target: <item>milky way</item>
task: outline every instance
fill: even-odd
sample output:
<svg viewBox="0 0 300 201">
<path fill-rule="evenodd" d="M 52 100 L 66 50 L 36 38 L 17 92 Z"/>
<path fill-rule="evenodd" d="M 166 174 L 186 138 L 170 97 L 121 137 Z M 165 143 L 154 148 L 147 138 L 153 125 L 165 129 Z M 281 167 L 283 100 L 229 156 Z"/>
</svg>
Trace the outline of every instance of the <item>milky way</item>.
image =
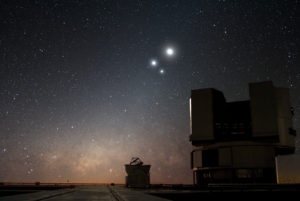
<svg viewBox="0 0 300 201">
<path fill-rule="evenodd" d="M 228 101 L 248 99 L 248 83 L 269 80 L 273 80 L 274 86 L 290 87 L 291 101 L 295 109 L 294 126 L 300 129 L 300 82 L 299 37 L 296 33 L 296 7 L 300 7 L 298 1 L 210 1 L 168 1 L 120 1 L 39 1 L 23 2 L 1 1 L 0 40 L 0 181 L 33 182 L 125 182 L 124 164 L 129 162 L 132 156 L 138 156 L 147 164 L 151 164 L 151 183 L 192 183 L 192 174 L 190 167 L 190 152 L 192 148 L 189 141 L 189 110 L 188 101 L 191 89 L 202 88 L 215 88 L 223 91 Z M 173 52 L 164 48 L 172 44 Z M 154 57 L 157 62 L 155 66 L 150 63 Z"/>
</svg>

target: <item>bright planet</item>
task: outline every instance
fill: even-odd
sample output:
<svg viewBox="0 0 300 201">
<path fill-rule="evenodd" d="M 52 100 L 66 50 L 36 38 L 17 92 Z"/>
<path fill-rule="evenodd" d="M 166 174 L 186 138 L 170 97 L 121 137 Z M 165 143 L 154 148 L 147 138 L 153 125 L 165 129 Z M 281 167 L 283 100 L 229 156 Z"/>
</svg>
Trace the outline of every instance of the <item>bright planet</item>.
<svg viewBox="0 0 300 201">
<path fill-rule="evenodd" d="M 169 56 L 173 56 L 174 54 L 174 49 L 169 47 L 169 48 L 166 49 L 166 54 Z"/>
</svg>

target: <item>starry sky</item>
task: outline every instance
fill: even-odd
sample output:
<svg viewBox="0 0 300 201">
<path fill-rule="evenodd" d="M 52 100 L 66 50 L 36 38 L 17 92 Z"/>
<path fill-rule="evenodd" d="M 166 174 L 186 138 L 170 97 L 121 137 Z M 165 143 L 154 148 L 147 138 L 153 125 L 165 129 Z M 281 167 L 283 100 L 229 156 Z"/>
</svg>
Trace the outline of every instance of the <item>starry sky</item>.
<svg viewBox="0 0 300 201">
<path fill-rule="evenodd" d="M 54 0 L 10 1 L 0 0 L 0 175 L 0 181 L 31 182 L 125 182 L 124 164 L 128 163 L 133 156 L 138 156 L 147 164 L 151 164 L 151 183 L 191 183 L 190 154 L 193 147 L 189 141 L 189 108 L 188 101 L 191 89 L 204 88 L 215 88 L 224 92 L 227 101 L 248 100 L 248 83 L 272 80 L 275 86 L 290 88 L 291 102 L 295 109 L 294 128 L 300 129 L 300 95 L 299 30 L 296 30 L 298 16 L 295 9 L 300 6 L 298 0 L 241 1 L 237 0 L 189 0 L 179 1 L 175 0 L 153 1 L 140 0 L 104 1 Z M 167 48 L 172 48 L 172 54 L 167 54 Z M 297 139 L 297 152 L 299 152 L 300 143 Z"/>
</svg>

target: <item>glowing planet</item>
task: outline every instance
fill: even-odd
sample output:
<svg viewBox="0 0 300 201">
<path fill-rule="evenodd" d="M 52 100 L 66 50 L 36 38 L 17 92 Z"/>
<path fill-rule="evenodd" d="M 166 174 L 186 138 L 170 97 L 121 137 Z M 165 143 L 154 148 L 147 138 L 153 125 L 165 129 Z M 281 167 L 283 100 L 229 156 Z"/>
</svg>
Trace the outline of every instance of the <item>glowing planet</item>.
<svg viewBox="0 0 300 201">
<path fill-rule="evenodd" d="M 166 54 L 169 56 L 173 56 L 174 54 L 174 49 L 170 47 L 169 46 L 166 50 Z"/>
</svg>

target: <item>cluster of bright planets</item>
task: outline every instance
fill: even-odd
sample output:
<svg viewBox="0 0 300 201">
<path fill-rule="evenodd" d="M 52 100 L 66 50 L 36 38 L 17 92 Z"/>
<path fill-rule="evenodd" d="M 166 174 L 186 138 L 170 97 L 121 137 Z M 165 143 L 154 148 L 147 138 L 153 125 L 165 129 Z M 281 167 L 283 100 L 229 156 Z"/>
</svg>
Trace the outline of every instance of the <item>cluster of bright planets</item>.
<svg viewBox="0 0 300 201">
<path fill-rule="evenodd" d="M 164 68 L 159 66 L 159 61 L 156 59 L 151 59 L 150 62 L 150 66 L 155 69 L 158 69 L 158 73 L 161 75 L 164 75 L 165 74 L 165 70 Z M 174 57 L 175 53 L 175 49 L 172 47 L 166 47 L 164 50 L 164 55 L 169 58 Z"/>
</svg>

